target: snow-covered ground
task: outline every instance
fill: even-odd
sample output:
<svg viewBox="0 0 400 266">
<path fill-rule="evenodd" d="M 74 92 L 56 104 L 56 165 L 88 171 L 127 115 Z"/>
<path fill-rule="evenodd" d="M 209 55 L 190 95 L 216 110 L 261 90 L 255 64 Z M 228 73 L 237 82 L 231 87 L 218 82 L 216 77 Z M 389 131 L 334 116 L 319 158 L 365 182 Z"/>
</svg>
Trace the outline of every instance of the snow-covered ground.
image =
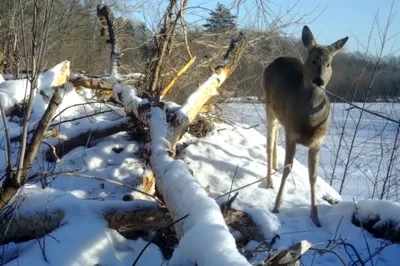
<svg viewBox="0 0 400 266">
<path fill-rule="evenodd" d="M 364 112 L 361 119 L 353 146 L 351 143 L 359 116 L 360 111 L 354 108 L 349 110 L 349 104 L 332 104 L 332 117 L 330 131 L 324 142 L 321 152 L 319 175 L 329 183 L 333 178 L 333 187 L 339 191 L 341 186 L 346 165 L 348 162 L 346 177 L 343 185 L 342 196 L 345 200 L 372 198 L 378 198 L 381 194 L 382 188 L 385 178 L 389 176 L 385 191 L 384 199 L 399 201 L 400 197 L 399 183 L 400 167 L 399 149 L 400 145 L 398 139 L 392 161 L 391 172 L 387 172 L 394 145 L 395 138 L 398 133 L 397 124 Z M 265 108 L 263 104 L 255 103 L 229 103 L 221 106 L 223 110 L 223 115 L 227 120 L 245 124 L 243 127 L 259 125 L 254 128 L 262 134 L 266 134 Z M 367 103 L 365 108 L 398 121 L 400 120 L 400 103 Z M 307 165 L 307 149 L 298 144 L 296 157 L 302 164 Z M 281 126 L 278 143 L 284 147 L 284 132 Z M 340 149 L 338 153 L 339 144 L 342 133 L 343 135 Z M 374 184 L 378 185 L 373 193 Z M 337 160 L 335 172 L 333 169 Z"/>
<path fill-rule="evenodd" d="M 59 163 L 49 163 L 44 160 L 44 156 L 40 153 L 32 171 L 39 172 L 53 171 L 60 172 L 58 176 L 31 183 L 19 192 L 24 200 L 20 203 L 19 216 L 41 211 L 60 209 L 65 211 L 62 226 L 44 238 L 17 244 L 11 243 L 1 247 L 0 265 L 72 265 L 85 265 L 120 266 L 131 265 L 146 243 L 141 239 L 129 241 L 108 227 L 103 217 L 104 210 L 114 207 L 154 206 L 154 202 L 140 200 L 125 203 L 121 200 L 124 194 L 133 192 L 126 188 L 95 180 L 63 175 L 66 170 L 117 181 L 129 185 L 135 185 L 138 177 L 142 175 L 144 168 L 138 153 L 141 145 L 130 138 L 129 133 L 121 132 L 97 142 L 94 146 L 76 148 L 61 159 Z M 398 265 L 399 245 L 386 246 L 387 242 L 376 238 L 352 224 L 352 216 L 357 211 L 362 218 L 380 216 L 384 221 L 399 222 L 400 204 L 389 202 L 364 200 L 356 202 L 343 201 L 333 207 L 323 199 L 341 200 L 341 196 L 325 182 L 323 178 L 318 178 L 318 207 L 322 228 L 315 227 L 309 216 L 310 195 L 307 168 L 295 160 L 292 175 L 289 179 L 280 214 L 271 213 L 277 191 L 264 189 L 258 183 L 240 190 L 233 207 L 249 213 L 268 241 L 277 233 L 280 237 L 272 248 L 277 249 L 302 240 L 307 240 L 321 248 L 326 247 L 330 240 L 341 237 L 354 246 L 363 260 L 380 250 L 373 258 L 373 265 Z M 262 120 L 265 112 L 261 105 L 245 105 L 235 103 L 229 106 L 237 112 L 225 108 L 227 118 L 250 125 L 261 124 L 256 128 L 247 129 L 240 125 L 217 124 L 215 129 L 204 138 L 199 139 L 188 134 L 180 141 L 188 145 L 179 156 L 188 166 L 199 183 L 209 191 L 209 196 L 215 198 L 229 191 L 232 184 L 234 189 L 264 178 L 266 173 L 265 135 Z M 72 106 L 86 101 L 87 94 L 78 95 L 74 90 L 65 90 L 63 104 L 58 111 L 60 115 L 55 121 L 72 120 L 57 127 L 62 134 L 69 138 L 76 136 L 83 131 L 125 121 L 123 109 L 113 107 L 113 113 L 108 105 L 100 103 Z M 311 250 L 302 259 L 303 265 L 340 265 L 339 260 L 332 254 L 319 254 Z M 136 265 L 168 265 L 157 246 L 151 244 Z M 361 189 L 365 189 L 366 177 L 359 172 L 350 172 L 344 198 L 368 197 L 353 188 L 358 186 L 354 179 L 358 178 Z M 47 104 L 38 93 L 35 97 L 32 126 L 37 122 Z M 334 248 L 348 264 L 355 259 L 354 252 L 349 256 L 342 246 Z M 9 125 L 12 136 L 17 136 L 20 130 L 18 121 L 10 120 Z M 187 251 L 190 247 L 199 253 L 208 249 L 193 242 L 184 244 Z M 4 163 L 4 131 L 0 131 L 0 161 Z M 357 139 L 361 144 L 371 135 L 371 129 L 361 131 Z M 383 126 L 363 119 L 363 125 L 380 130 Z M 279 167 L 283 167 L 284 149 L 279 147 Z M 385 136 L 389 144 L 393 142 L 394 127 Z M 323 156 L 324 164 L 329 161 L 331 154 L 324 149 Z M 327 140 L 328 145 L 336 141 L 332 131 Z M 198 232 L 200 237 L 213 237 L 206 231 Z M 336 114 L 344 107 L 339 105 L 335 109 L 335 118 L 344 116 Z M 281 173 L 276 173 L 273 177 L 275 183 L 279 183 Z M 357 160 L 368 161 L 368 153 L 363 157 L 358 155 Z M 72 119 L 96 113 L 97 115 L 78 120 Z M 47 143 L 56 144 L 58 140 L 49 138 Z M 320 177 L 329 177 L 320 169 Z M 373 170 L 375 166 L 369 161 L 368 166 Z M 366 144 L 365 149 L 374 150 Z M 15 142 L 13 148 L 15 153 L 17 146 Z M 49 186 L 42 189 L 44 182 Z M 227 200 L 225 195 L 219 201 Z M 185 198 L 181 201 L 191 201 Z"/>
</svg>

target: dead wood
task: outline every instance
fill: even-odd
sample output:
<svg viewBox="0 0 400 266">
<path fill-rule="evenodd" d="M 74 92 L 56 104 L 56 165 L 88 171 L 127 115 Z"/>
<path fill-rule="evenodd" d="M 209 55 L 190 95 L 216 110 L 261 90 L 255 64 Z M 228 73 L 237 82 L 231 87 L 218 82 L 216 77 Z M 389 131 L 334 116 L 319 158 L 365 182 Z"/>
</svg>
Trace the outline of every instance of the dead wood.
<svg viewBox="0 0 400 266">
<path fill-rule="evenodd" d="M 202 117 L 198 117 L 193 123 L 189 125 L 188 129 L 188 133 L 199 138 L 205 137 L 205 136 L 215 128 L 213 123 L 211 122 L 206 118 Z"/>
<path fill-rule="evenodd" d="M 216 68 L 214 74 L 193 93 L 182 107 L 170 108 L 174 111 L 169 111 L 162 102 L 150 102 L 137 96 L 136 92 L 132 87 L 114 86 L 114 98 L 123 105 L 127 115 L 137 118 L 149 128 L 151 139 L 151 154 L 150 163 L 152 170 L 156 177 L 157 192 L 162 196 L 173 220 L 178 222 L 174 225 L 177 238 L 181 239 L 185 237 L 185 233 L 208 224 L 222 237 L 214 239 L 209 244 L 205 238 L 203 245 L 218 246 L 222 244 L 223 239 L 232 238 L 218 206 L 214 200 L 209 198 L 200 185 L 195 181 L 186 164 L 174 158 L 176 143 L 186 131 L 188 126 L 194 121 L 205 103 L 214 96 L 218 94 L 220 86 L 232 72 L 242 54 L 244 46 L 244 36 L 240 35 L 232 40 L 230 47 L 224 59 L 224 64 Z M 241 265 L 249 265 L 247 261 L 235 248 L 228 252 L 229 256 L 221 254 L 220 261 L 224 261 L 228 264 L 235 262 L 239 259 Z M 202 202 L 204 207 L 194 209 L 181 203 L 183 196 L 190 193 L 192 202 Z M 214 222 L 199 222 L 190 217 L 207 217 L 211 211 L 215 217 L 219 216 Z M 178 189 L 172 184 L 186 184 L 185 189 Z M 187 260 L 196 263 L 199 258 L 194 257 Z M 185 219 L 180 218 L 190 215 Z"/>
<path fill-rule="evenodd" d="M 173 86 L 175 83 L 179 78 L 179 77 L 183 75 L 186 71 L 193 63 L 196 59 L 196 57 L 192 57 L 191 60 L 188 61 L 182 69 L 178 71 L 176 75 L 174 76 L 170 82 L 164 89 L 161 93 L 160 98 L 160 99 L 164 98 L 169 91 Z"/>
<path fill-rule="evenodd" d="M 20 217 L 16 216 L 12 219 L 8 219 L 2 216 L 2 221 L 0 224 L 0 234 L 2 237 L 0 240 L 0 245 L 9 244 L 7 243 L 13 242 L 18 243 L 28 241 L 34 239 L 40 238 L 51 232 L 59 227 L 64 216 L 64 212 L 61 210 L 56 210 L 43 213 L 36 213 L 32 215 L 25 217 Z"/>
<path fill-rule="evenodd" d="M 131 201 L 139 199 L 143 199 L 146 200 L 147 198 L 145 194 L 137 192 L 138 191 L 142 191 L 149 195 L 155 196 L 156 193 L 155 188 L 155 177 L 151 169 L 146 167 L 141 175 L 133 186 L 135 189 L 129 194 L 124 195 L 123 200 L 126 201 Z"/>
<path fill-rule="evenodd" d="M 104 217 L 108 222 L 108 227 L 116 230 L 127 239 L 136 239 L 143 236 L 153 230 L 157 230 L 167 226 L 168 224 L 172 222 L 171 217 L 166 208 L 150 208 L 146 209 L 130 210 L 112 209 L 105 213 Z"/>
<path fill-rule="evenodd" d="M 71 82 L 74 86 L 75 87 L 82 87 L 98 90 L 112 91 L 113 87 L 115 83 L 107 80 L 101 79 L 95 79 L 91 78 L 79 77 L 80 78 L 72 79 Z"/>
<path fill-rule="evenodd" d="M 147 241 L 150 241 L 158 246 L 166 259 L 170 258 L 175 247 L 178 243 L 178 239 L 176 234 L 172 228 L 165 228 L 173 222 L 171 216 L 166 208 L 149 208 L 147 209 L 131 210 L 117 209 L 113 209 L 107 212 L 104 217 L 108 222 L 108 227 L 116 230 L 127 239 L 133 239 L 135 240 L 140 237 Z M 238 244 L 245 245 L 251 240 L 253 240 L 261 242 L 265 240 L 263 234 L 259 231 L 259 227 L 254 222 L 248 214 L 242 211 L 234 209 L 230 209 L 224 213 L 224 218 L 227 224 L 232 230 L 232 232 L 239 231 L 242 237 L 240 239 L 236 239 Z"/>
<path fill-rule="evenodd" d="M 245 38 L 243 34 L 239 33 L 240 34 L 232 39 L 230 45 L 224 57 L 224 64 L 219 66 L 214 69 L 214 74 L 206 81 L 193 93 L 189 97 L 179 110 L 177 112 L 176 118 L 173 122 L 174 126 L 174 130 L 169 137 L 169 141 L 173 143 L 173 147 L 186 131 L 189 125 L 194 122 L 194 121 L 203 108 L 204 105 L 213 97 L 219 94 L 220 87 L 233 71 L 236 67 L 244 51 L 245 42 Z"/>
<path fill-rule="evenodd" d="M 357 226 L 362 228 L 362 230 L 365 230 L 375 237 L 378 238 L 388 240 L 396 244 L 400 243 L 400 230 L 398 226 L 400 221 L 395 221 L 389 220 L 383 223 L 381 219 L 378 215 L 374 217 L 368 217 L 368 219 L 364 218 L 363 219 L 359 218 L 357 214 L 354 214 L 352 218 L 352 223 Z"/>
<path fill-rule="evenodd" d="M 35 159 L 41 143 L 42 143 L 45 134 L 59 105 L 60 105 L 62 99 L 58 88 L 57 87 L 54 89 L 54 93 L 46 110 L 38 124 L 37 128 L 33 135 L 31 140 L 26 150 L 23 162 L 23 168 L 18 170 L 21 172 L 21 181 L 14 177 L 14 173 L 12 171 L 6 178 L 5 183 L 4 181 L 0 190 L 0 211 L 4 209 L 4 208 L 12 198 L 17 192 L 20 187 L 24 185 L 28 174 Z"/>
<path fill-rule="evenodd" d="M 54 93 L 51 99 L 48 107 L 42 117 L 33 135 L 30 143 L 28 147 L 24 162 L 24 169 L 30 169 L 35 158 L 38 150 L 44 138 L 46 132 L 51 123 L 52 119 L 54 116 L 56 111 L 62 100 L 59 88 L 54 88 Z M 23 175 L 26 177 L 26 174 Z"/>
<path fill-rule="evenodd" d="M 112 11 L 110 7 L 105 5 L 97 5 L 97 15 L 103 27 L 101 30 L 101 36 L 105 36 L 109 35 L 110 39 L 106 41 L 111 44 L 110 63 L 110 75 L 115 77 L 118 73 L 119 61 L 120 54 L 119 56 L 118 42 L 116 34 L 116 31 L 114 23 L 114 17 Z"/>
<path fill-rule="evenodd" d="M 283 249 L 277 253 L 271 256 L 263 266 L 300 266 L 300 257 L 312 247 L 315 246 L 309 242 L 305 240 L 303 240 L 288 247 Z"/>
<path fill-rule="evenodd" d="M 88 131 L 81 134 L 71 139 L 61 142 L 54 146 L 55 149 L 48 149 L 46 153 L 46 160 L 49 162 L 54 162 L 58 159 L 54 155 L 54 151 L 57 155 L 59 159 L 60 158 L 72 150 L 80 146 L 85 146 L 89 147 L 93 146 L 95 141 L 117 133 L 119 132 L 128 130 L 130 124 L 126 121 L 118 125 L 113 124 L 111 127 Z"/>
<path fill-rule="evenodd" d="M 167 57 L 171 52 L 173 47 L 173 41 L 177 25 L 183 15 L 183 11 L 186 7 L 189 1 L 187 0 L 182 0 L 181 6 L 180 6 L 178 11 L 174 15 L 174 10 L 177 5 L 177 0 L 170 0 L 163 18 L 162 27 L 159 32 L 155 37 L 155 41 L 156 47 L 154 50 L 153 56 L 148 64 L 147 69 L 149 69 L 149 73 L 146 77 L 145 85 L 148 89 L 150 93 L 153 93 L 153 96 L 159 96 L 162 89 L 162 85 L 161 78 L 165 65 Z"/>
</svg>

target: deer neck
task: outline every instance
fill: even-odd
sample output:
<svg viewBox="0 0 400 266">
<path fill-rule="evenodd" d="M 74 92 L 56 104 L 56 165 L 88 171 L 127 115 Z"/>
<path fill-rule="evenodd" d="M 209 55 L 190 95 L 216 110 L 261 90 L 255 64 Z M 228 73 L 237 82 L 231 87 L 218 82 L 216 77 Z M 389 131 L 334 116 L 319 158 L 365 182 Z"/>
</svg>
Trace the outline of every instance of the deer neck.
<svg viewBox="0 0 400 266">
<path fill-rule="evenodd" d="M 310 82 L 304 81 L 303 88 L 301 95 L 302 100 L 303 104 L 306 103 L 303 110 L 304 110 L 306 116 L 311 120 L 317 120 L 313 122 L 323 119 L 321 120 L 326 119 L 326 115 L 329 113 L 330 105 L 326 92 L 324 87 L 322 88 L 315 85 Z"/>
</svg>

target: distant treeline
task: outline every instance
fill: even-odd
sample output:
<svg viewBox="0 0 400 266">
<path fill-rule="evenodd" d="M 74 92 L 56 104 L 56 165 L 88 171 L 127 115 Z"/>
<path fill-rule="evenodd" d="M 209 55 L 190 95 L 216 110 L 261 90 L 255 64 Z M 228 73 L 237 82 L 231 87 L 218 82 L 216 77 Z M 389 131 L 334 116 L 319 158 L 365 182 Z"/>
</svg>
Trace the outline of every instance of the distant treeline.
<svg viewBox="0 0 400 266">
<path fill-rule="evenodd" d="M 105 75 L 109 68 L 109 47 L 106 43 L 104 37 L 100 37 L 100 27 L 96 13 L 96 5 L 102 1 L 94 0 L 77 1 L 73 0 L 55 0 L 52 21 L 52 25 L 48 38 L 48 50 L 46 56 L 46 68 L 64 60 L 70 60 L 72 72 L 83 71 L 88 74 Z M 361 101 L 368 95 L 368 101 L 397 99 L 400 91 L 400 57 L 387 57 L 377 66 L 374 58 L 357 52 L 347 53 L 343 52 L 335 57 L 333 64 L 333 76 L 327 88 L 348 100 Z M 275 58 L 283 55 L 288 56 L 305 57 L 305 50 L 298 39 L 287 38 L 273 31 L 265 32 L 255 31 L 251 29 L 242 29 L 249 42 L 245 54 L 236 70 L 224 86 L 225 95 L 263 97 L 262 80 L 263 69 Z M 210 75 L 212 67 L 217 65 L 221 60 L 231 37 L 239 30 L 228 26 L 228 31 L 215 33 L 205 27 L 188 25 L 188 38 L 192 53 L 197 57 L 199 62 L 194 64 L 178 82 L 170 97 L 184 98 L 206 78 Z M 137 72 L 146 73 L 146 65 L 153 55 L 153 49 L 158 28 L 149 29 L 144 23 L 136 20 L 119 17 L 116 21 L 118 38 L 120 42 L 121 54 L 121 73 Z M 0 50 L 4 55 L 4 72 L 11 72 L 21 71 L 25 69 L 23 56 L 24 52 L 22 43 L 18 1 L 8 0 L 2 0 L 0 10 Z M 166 69 L 172 73 L 176 72 L 188 59 L 182 35 L 182 30 L 178 29 L 173 48 L 168 61 Z M 29 34 L 31 19 L 30 5 L 32 1 L 28 0 L 24 2 L 25 14 L 25 33 Z M 374 80 L 371 82 L 374 70 L 376 72 Z M 2 60 L 0 55 L 0 65 Z"/>
<path fill-rule="evenodd" d="M 334 57 L 332 64 L 333 72 L 332 78 L 327 87 L 332 92 L 350 101 L 378 101 L 400 101 L 400 56 L 383 56 L 378 64 L 377 59 L 366 53 L 356 52 L 347 52 L 345 50 Z M 234 94 L 236 97 L 245 96 L 254 96 L 263 97 L 262 84 L 262 76 L 252 80 L 245 80 L 245 76 L 257 75 L 262 73 L 263 68 L 279 56 L 289 56 L 306 59 L 306 51 L 299 39 L 278 37 L 272 38 L 267 42 L 259 47 L 260 51 L 255 52 L 255 54 L 260 54 L 261 61 L 257 62 L 253 62 L 253 66 L 243 63 L 235 75 L 241 75 L 242 82 L 239 83 L 239 88 L 236 89 Z M 339 99 L 332 97 L 332 101 L 340 101 Z"/>
</svg>

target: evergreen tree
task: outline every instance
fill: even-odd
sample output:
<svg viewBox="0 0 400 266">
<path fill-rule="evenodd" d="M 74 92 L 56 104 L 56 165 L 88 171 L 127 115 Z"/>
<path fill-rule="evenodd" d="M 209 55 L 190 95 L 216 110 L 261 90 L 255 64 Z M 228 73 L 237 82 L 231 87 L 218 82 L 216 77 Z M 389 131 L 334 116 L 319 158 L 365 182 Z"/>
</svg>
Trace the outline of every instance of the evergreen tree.
<svg viewBox="0 0 400 266">
<path fill-rule="evenodd" d="M 221 32 L 223 31 L 236 29 L 236 24 L 235 22 L 236 16 L 232 15 L 229 9 L 225 6 L 223 4 L 217 3 L 217 7 L 215 10 L 210 12 L 210 18 L 207 19 L 207 23 L 203 25 L 209 32 Z"/>
</svg>

